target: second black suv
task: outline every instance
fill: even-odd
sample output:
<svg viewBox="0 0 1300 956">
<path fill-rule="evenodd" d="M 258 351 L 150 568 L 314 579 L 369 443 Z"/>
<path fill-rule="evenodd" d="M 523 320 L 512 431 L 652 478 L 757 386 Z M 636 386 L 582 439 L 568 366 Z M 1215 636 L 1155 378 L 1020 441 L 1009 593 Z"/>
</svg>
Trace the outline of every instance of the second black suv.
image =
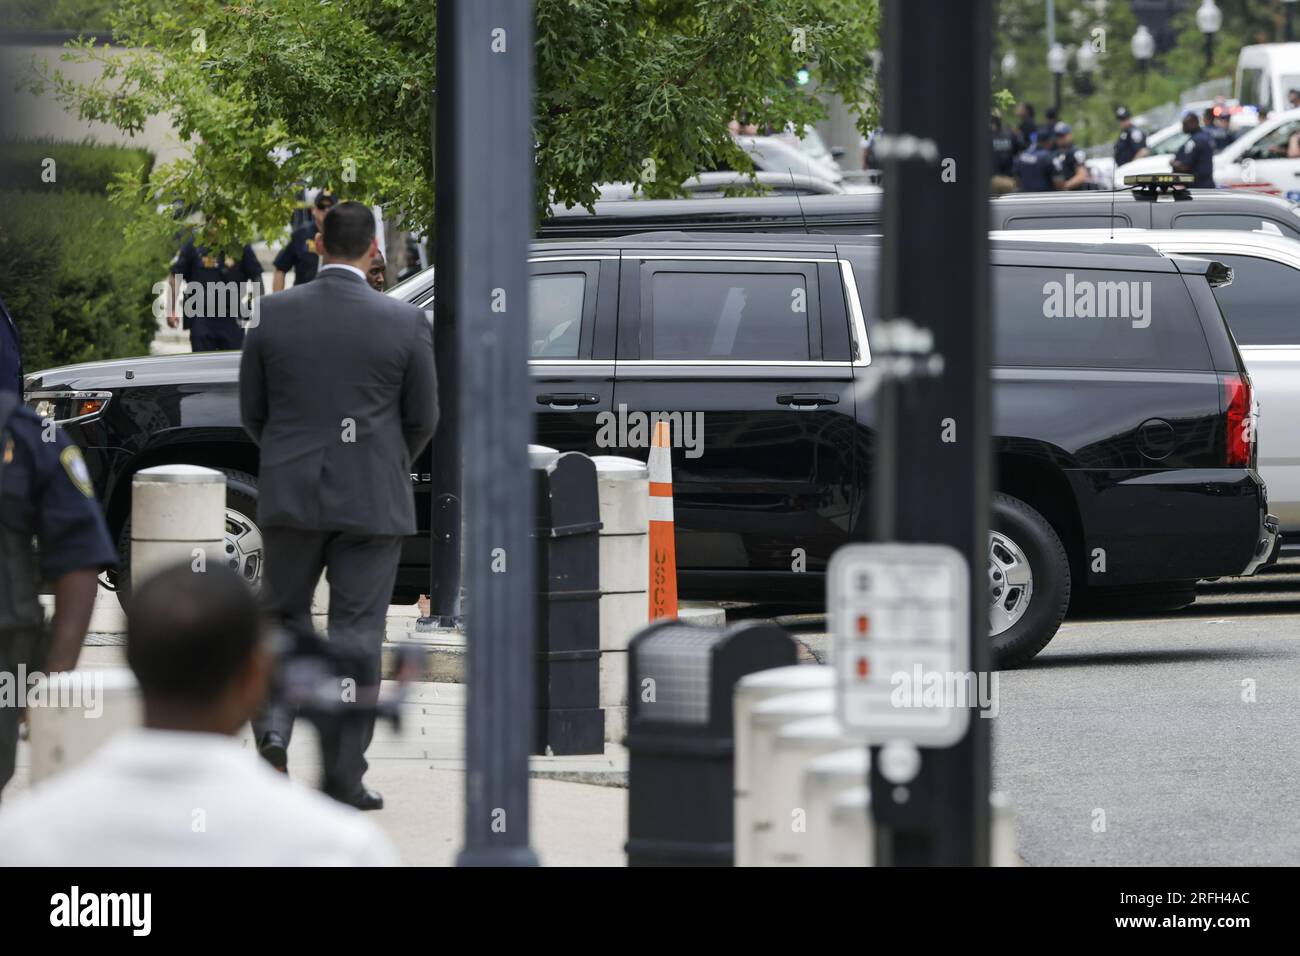
<svg viewBox="0 0 1300 956">
<path fill-rule="evenodd" d="M 815 237 L 658 234 L 617 240 L 536 244 L 532 251 L 532 363 L 537 442 L 562 449 L 645 457 L 653 414 L 674 420 L 673 483 L 681 591 L 684 595 L 743 599 L 820 598 L 823 572 L 833 551 L 848 539 L 867 538 L 875 406 L 870 387 L 879 248 L 871 241 Z M 1052 638 L 1072 598 L 1137 590 L 1188 600 L 1197 578 L 1252 573 L 1271 552 L 1275 532 L 1247 436 L 1252 408 L 1250 381 L 1211 290 L 1228 272 L 1207 260 L 1162 256 L 1147 247 L 996 241 L 992 253 L 995 328 L 994 423 L 997 476 L 989 553 L 991 641 L 1003 665 L 1028 660 Z M 36 373 L 26 384 L 31 392 L 62 394 L 71 415 L 81 395 L 98 395 L 95 413 L 65 423 L 85 452 L 114 530 L 126 537 L 132 472 L 160 462 L 190 462 L 223 468 L 230 478 L 229 554 L 250 578 L 261 572 L 255 519 L 258 453 L 238 424 L 236 352 L 97 363 Z M 397 598 L 412 601 L 428 581 L 429 538 L 417 535 L 405 545 Z M 427 271 L 390 292 L 425 308 L 433 298 L 433 275 Z M 428 527 L 428 460 L 411 466 L 421 520 Z"/>
</svg>

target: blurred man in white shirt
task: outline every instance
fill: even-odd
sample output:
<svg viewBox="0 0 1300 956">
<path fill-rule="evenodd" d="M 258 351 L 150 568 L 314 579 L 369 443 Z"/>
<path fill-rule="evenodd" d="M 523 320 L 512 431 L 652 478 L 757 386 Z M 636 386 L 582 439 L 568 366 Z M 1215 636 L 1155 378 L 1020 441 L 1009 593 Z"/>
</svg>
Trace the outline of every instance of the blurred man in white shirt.
<svg viewBox="0 0 1300 956">
<path fill-rule="evenodd" d="M 160 573 L 136 591 L 129 623 L 127 657 L 142 692 L 144 728 L 117 735 L 81 765 L 50 780 L 0 808 L 0 864 L 67 866 L 234 866 L 395 865 L 396 852 L 379 828 L 355 811 L 278 773 L 236 737 L 264 701 L 271 664 L 256 600 L 242 580 L 223 566 L 196 573 L 186 565 Z"/>
</svg>

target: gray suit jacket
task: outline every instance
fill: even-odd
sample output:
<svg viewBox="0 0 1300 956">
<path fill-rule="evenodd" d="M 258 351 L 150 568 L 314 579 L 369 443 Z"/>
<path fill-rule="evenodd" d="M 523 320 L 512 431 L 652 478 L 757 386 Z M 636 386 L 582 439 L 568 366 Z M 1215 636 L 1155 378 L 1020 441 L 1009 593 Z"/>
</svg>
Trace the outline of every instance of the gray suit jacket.
<svg viewBox="0 0 1300 956">
<path fill-rule="evenodd" d="M 407 535 L 416 531 L 410 464 L 432 438 L 438 417 L 431 324 L 422 310 L 372 290 L 355 272 L 327 268 L 311 283 L 261 298 L 259 322 L 247 333 L 240 365 L 241 421 L 260 449 L 258 521 L 264 525 L 376 535 Z"/>
</svg>

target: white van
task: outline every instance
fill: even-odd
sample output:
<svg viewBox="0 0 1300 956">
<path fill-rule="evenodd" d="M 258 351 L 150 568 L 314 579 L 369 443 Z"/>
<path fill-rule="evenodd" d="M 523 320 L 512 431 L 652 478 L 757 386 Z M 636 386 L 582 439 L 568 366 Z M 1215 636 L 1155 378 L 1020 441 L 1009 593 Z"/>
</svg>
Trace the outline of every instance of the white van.
<svg viewBox="0 0 1300 956">
<path fill-rule="evenodd" d="M 1271 111 L 1292 109 L 1287 93 L 1292 89 L 1300 89 L 1300 43 L 1274 43 L 1245 46 L 1240 51 L 1236 75 L 1236 96 L 1240 103 Z"/>
</svg>

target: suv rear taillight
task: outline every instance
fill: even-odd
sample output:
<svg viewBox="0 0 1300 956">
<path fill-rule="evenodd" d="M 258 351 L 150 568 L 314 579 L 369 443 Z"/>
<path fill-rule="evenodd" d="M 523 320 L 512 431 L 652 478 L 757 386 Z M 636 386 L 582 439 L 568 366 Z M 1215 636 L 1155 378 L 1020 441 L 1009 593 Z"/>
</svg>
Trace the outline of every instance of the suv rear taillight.
<svg viewBox="0 0 1300 956">
<path fill-rule="evenodd" d="M 1253 399 L 1250 379 L 1244 376 L 1233 374 L 1224 376 L 1224 388 L 1226 435 L 1226 466 L 1231 467 L 1250 467 L 1255 425 L 1252 413 Z"/>
</svg>

